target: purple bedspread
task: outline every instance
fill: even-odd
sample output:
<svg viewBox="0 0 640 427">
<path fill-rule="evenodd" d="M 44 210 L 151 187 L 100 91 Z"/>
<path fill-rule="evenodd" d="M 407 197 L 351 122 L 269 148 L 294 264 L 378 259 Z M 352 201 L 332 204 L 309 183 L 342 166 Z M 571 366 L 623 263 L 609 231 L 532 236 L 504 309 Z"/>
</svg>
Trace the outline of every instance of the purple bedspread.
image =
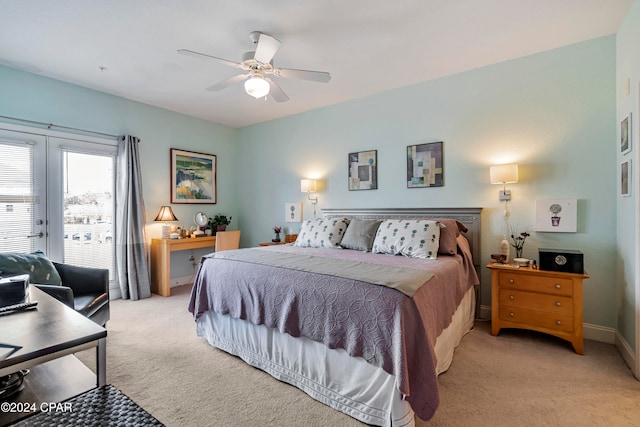
<svg viewBox="0 0 640 427">
<path fill-rule="evenodd" d="M 204 258 L 198 271 L 188 309 L 196 317 L 208 310 L 272 328 L 295 337 L 303 336 L 322 343 L 333 349 L 342 348 L 352 357 L 359 357 L 397 377 L 400 392 L 404 395 L 419 418 L 427 420 L 432 417 L 439 403 L 434 351 L 435 339 L 450 322 L 453 314 L 466 291 L 478 282 L 466 240 L 460 244 L 462 255 L 441 256 L 436 260 L 420 260 L 397 256 L 366 253 L 350 250 L 301 248 L 286 245 L 249 250 L 270 250 L 385 264 L 426 270 L 435 274 L 410 298 L 393 289 L 356 280 L 321 274 L 228 259 L 223 252 Z"/>
</svg>

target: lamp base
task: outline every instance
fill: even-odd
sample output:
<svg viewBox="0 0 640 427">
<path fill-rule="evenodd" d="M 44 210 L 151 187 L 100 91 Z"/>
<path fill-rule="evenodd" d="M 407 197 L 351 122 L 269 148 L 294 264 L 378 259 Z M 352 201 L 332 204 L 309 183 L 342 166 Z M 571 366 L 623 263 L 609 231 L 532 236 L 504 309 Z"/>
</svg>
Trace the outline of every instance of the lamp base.
<svg viewBox="0 0 640 427">
<path fill-rule="evenodd" d="M 169 239 L 170 235 L 170 226 L 165 224 L 163 225 L 162 226 L 162 239 Z"/>
</svg>

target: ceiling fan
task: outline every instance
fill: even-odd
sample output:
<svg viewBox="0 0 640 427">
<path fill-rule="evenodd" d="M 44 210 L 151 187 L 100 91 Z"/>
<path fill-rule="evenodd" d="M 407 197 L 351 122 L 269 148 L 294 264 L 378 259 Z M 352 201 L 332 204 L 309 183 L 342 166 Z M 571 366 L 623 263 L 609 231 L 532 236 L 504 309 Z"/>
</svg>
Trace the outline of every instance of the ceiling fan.
<svg viewBox="0 0 640 427">
<path fill-rule="evenodd" d="M 329 73 L 325 72 L 283 68 L 277 68 L 273 66 L 273 58 L 281 43 L 273 36 L 257 31 L 252 31 L 249 38 L 256 46 L 255 51 L 245 53 L 242 58 L 242 62 L 236 62 L 213 56 L 185 49 L 178 49 L 178 53 L 188 56 L 215 60 L 226 65 L 241 69 L 246 72 L 234 76 L 208 87 L 208 91 L 219 91 L 236 83 L 244 81 L 244 85 L 246 93 L 258 99 L 265 97 L 270 94 L 276 102 L 286 102 L 289 98 L 278 85 L 269 75 L 273 75 L 278 77 L 299 79 L 327 83 L 331 77 Z"/>
</svg>

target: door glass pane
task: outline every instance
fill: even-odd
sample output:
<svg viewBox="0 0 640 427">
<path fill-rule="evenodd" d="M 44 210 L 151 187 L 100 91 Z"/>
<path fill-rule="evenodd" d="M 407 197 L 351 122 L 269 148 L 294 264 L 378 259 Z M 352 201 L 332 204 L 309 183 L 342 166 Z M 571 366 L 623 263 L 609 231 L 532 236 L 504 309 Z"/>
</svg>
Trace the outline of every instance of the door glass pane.
<svg viewBox="0 0 640 427">
<path fill-rule="evenodd" d="M 110 270 L 110 277 L 114 278 L 114 241 L 113 237 L 114 191 L 114 158 L 110 156 L 63 151 L 64 197 L 64 262 L 70 264 L 89 267 L 106 268 Z"/>
<path fill-rule="evenodd" d="M 0 138 L 0 252 L 31 252 L 36 249 L 37 240 L 41 238 L 41 226 L 35 223 L 40 217 L 38 213 L 39 204 L 37 180 L 34 179 L 34 145 L 27 143 L 11 143 Z"/>
</svg>

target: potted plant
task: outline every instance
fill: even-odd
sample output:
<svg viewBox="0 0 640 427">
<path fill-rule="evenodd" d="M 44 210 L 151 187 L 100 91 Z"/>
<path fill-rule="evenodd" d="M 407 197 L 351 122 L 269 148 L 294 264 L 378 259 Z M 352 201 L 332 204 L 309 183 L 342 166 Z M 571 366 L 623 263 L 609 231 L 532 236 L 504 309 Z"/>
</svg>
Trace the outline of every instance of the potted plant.
<svg viewBox="0 0 640 427">
<path fill-rule="evenodd" d="M 216 214 L 214 217 L 209 219 L 209 225 L 212 230 L 213 235 L 218 231 L 225 231 L 227 226 L 231 223 L 232 218 L 231 216 L 227 217 L 226 215 Z"/>
</svg>

